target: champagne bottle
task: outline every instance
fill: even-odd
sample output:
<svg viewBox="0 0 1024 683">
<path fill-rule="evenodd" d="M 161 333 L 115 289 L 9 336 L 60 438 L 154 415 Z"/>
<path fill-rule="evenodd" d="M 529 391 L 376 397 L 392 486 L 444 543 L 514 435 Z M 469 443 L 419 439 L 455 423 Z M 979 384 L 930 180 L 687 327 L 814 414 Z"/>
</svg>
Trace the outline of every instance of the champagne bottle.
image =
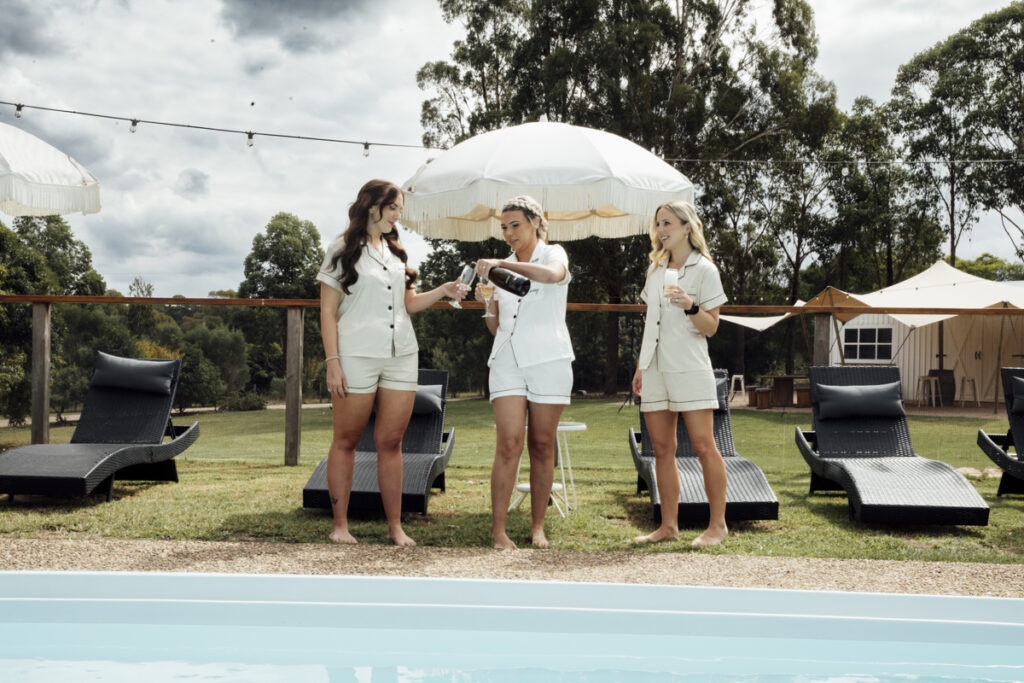
<svg viewBox="0 0 1024 683">
<path fill-rule="evenodd" d="M 488 272 L 487 279 L 493 284 L 517 296 L 521 297 L 526 295 L 530 288 L 530 280 L 505 268 L 499 267 L 494 267 Z"/>
</svg>

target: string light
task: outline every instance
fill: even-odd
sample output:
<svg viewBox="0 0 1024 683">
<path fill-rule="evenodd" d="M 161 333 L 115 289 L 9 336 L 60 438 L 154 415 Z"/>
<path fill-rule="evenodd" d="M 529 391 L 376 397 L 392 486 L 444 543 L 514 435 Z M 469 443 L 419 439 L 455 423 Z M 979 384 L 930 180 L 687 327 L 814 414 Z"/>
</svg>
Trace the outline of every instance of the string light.
<svg viewBox="0 0 1024 683">
<path fill-rule="evenodd" d="M 247 146 L 254 146 L 253 136 L 258 135 L 267 137 L 344 144 L 363 145 L 363 156 L 368 158 L 370 144 L 385 147 L 432 150 L 441 148 L 423 145 L 362 141 L 254 131 L 244 131 L 236 129 L 141 119 L 123 116 L 86 112 L 26 104 L 0 100 L 0 104 L 15 107 L 15 117 L 20 119 L 25 108 L 37 110 L 130 122 L 130 132 L 135 132 L 139 123 L 182 128 L 247 135 Z M 705 164 L 717 169 L 720 176 L 726 176 L 728 164 L 744 164 L 762 167 L 772 165 L 791 164 L 827 166 L 842 164 L 842 171 L 844 176 L 849 174 L 848 162 L 828 162 L 811 159 L 746 159 L 742 160 L 722 159 L 666 158 L 662 160 L 680 168 L 687 164 Z M 971 175 L 974 170 L 973 166 L 1016 164 L 1024 163 L 1024 158 L 1004 158 L 1000 159 L 931 159 L 915 160 L 901 159 L 878 161 L 861 160 L 853 163 L 858 167 L 865 170 L 871 166 L 894 166 L 963 165 L 965 175 Z"/>
<path fill-rule="evenodd" d="M 36 109 L 42 111 L 75 115 L 129 122 L 137 125 L 141 123 L 155 125 L 234 134 L 259 135 L 266 137 L 342 144 L 363 145 L 365 154 L 369 144 L 381 147 L 403 148 L 414 149 L 441 149 L 425 145 L 418 145 L 383 142 L 367 142 L 355 140 L 319 137 L 269 132 L 251 131 L 211 126 L 206 126 L 154 120 L 136 119 L 126 116 L 104 114 L 17 103 L 0 100 L 0 105 L 7 105 L 15 107 L 15 116 L 20 119 L 23 108 Z"/>
<path fill-rule="evenodd" d="M 849 175 L 850 172 L 848 167 L 844 165 L 841 170 L 841 175 L 845 177 Z"/>
</svg>

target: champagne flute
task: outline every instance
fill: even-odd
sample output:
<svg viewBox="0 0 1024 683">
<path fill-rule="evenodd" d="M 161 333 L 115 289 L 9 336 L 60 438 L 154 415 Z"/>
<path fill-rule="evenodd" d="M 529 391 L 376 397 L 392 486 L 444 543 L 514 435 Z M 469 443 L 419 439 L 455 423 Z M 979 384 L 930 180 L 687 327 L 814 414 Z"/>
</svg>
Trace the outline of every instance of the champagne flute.
<svg viewBox="0 0 1024 683">
<path fill-rule="evenodd" d="M 494 285 L 485 277 L 481 277 L 480 284 L 480 292 L 484 299 L 485 307 L 485 314 L 481 317 L 497 317 L 492 313 L 490 311 L 490 304 L 494 296 Z"/>
<path fill-rule="evenodd" d="M 666 298 L 670 297 L 678 287 L 679 271 L 678 269 L 667 268 L 664 274 L 663 284 L 664 292 Z"/>
<path fill-rule="evenodd" d="M 476 275 L 475 270 L 473 265 L 465 265 L 459 277 L 459 282 L 468 287 L 471 285 Z M 449 301 L 448 303 L 453 307 L 458 309 L 462 308 L 459 301 Z"/>
</svg>

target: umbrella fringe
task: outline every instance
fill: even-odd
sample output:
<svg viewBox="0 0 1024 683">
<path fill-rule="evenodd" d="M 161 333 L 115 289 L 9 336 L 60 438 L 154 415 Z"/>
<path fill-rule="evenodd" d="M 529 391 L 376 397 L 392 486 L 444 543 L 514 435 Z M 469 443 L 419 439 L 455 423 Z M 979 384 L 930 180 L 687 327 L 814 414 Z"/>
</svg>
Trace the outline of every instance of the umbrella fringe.
<svg viewBox="0 0 1024 683">
<path fill-rule="evenodd" d="M 79 187 L 48 185 L 30 182 L 18 176 L 5 175 L 0 177 L 0 211 L 13 216 L 41 216 L 81 212 L 85 214 L 100 212 L 100 185 L 90 176 L 92 182 Z M 47 207 L 45 209 L 33 208 L 43 206 Z M 88 182 L 83 178 L 83 184 Z"/>
<path fill-rule="evenodd" d="M 580 220 L 559 220 L 549 221 L 548 230 L 548 240 L 555 242 L 579 240 L 594 236 L 602 238 L 620 238 L 635 235 L 647 235 L 653 225 L 653 216 L 634 215 L 611 217 L 602 217 L 593 215 Z M 501 240 L 500 220 L 493 217 L 485 221 L 474 221 L 445 218 L 415 222 L 407 217 L 403 217 L 403 223 L 424 237 L 432 239 L 444 239 L 464 241 L 481 241 L 491 237 Z"/>
</svg>

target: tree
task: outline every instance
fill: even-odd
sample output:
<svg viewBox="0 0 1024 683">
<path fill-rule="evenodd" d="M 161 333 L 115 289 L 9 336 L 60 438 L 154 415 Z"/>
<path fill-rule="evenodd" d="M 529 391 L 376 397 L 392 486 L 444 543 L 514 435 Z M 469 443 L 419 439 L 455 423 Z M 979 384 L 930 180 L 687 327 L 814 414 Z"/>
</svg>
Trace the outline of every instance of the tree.
<svg viewBox="0 0 1024 683">
<path fill-rule="evenodd" d="M 892 105 L 899 132 L 906 138 L 908 156 L 915 163 L 913 167 L 941 208 L 949 244 L 950 264 L 956 266 L 956 250 L 960 240 L 976 223 L 982 199 L 982 190 L 967 160 L 976 158 L 985 148 L 985 133 L 982 123 L 986 117 L 986 103 L 978 98 L 978 72 L 985 65 L 967 65 L 961 57 L 962 41 L 955 36 L 917 55 L 909 62 L 901 66 L 892 93 Z"/>
<path fill-rule="evenodd" d="M 316 277 L 324 258 L 318 231 L 312 222 L 301 220 L 292 214 L 281 212 L 274 216 L 266 226 L 266 230 L 253 238 L 252 250 L 244 262 L 244 279 L 237 290 L 240 298 L 319 298 L 319 284 Z M 240 309 L 231 314 L 230 324 L 242 331 L 249 344 L 247 353 L 252 387 L 266 391 L 271 377 L 281 377 L 284 373 L 282 349 L 286 347 L 285 313 L 283 309 L 264 310 Z M 304 355 L 307 360 L 321 356 L 319 319 L 315 316 L 304 316 Z M 262 363 L 277 363 L 273 368 Z"/>
<path fill-rule="evenodd" d="M 467 28 L 465 39 L 456 42 L 449 62 L 430 62 L 416 74 L 420 87 L 435 94 L 423 104 L 424 143 L 442 146 L 485 131 L 541 117 L 613 131 L 667 158 L 717 158 L 738 154 L 793 127 L 806 128 L 820 112 L 792 110 L 806 120 L 757 115 L 767 109 L 762 106 L 787 78 L 789 68 L 806 70 L 817 54 L 810 11 L 804 0 L 775 0 L 770 47 L 755 38 L 751 0 L 712 3 L 684 0 L 675 3 L 610 0 L 499 0 L 440 0 L 446 21 L 461 21 Z M 566 244 L 571 264 L 585 274 L 585 282 L 610 302 L 625 301 L 646 269 L 645 248 L 624 243 L 604 250 Z M 609 315 L 601 343 L 580 353 L 579 342 L 590 344 L 595 338 L 575 339 L 578 358 L 592 358 L 592 350 L 605 358 L 604 389 L 613 388 L 623 375 L 618 368 L 620 338 L 630 324 Z M 769 55 L 791 57 L 780 74 L 761 67 Z M 643 235 L 634 242 L 643 246 Z"/>
<path fill-rule="evenodd" d="M 0 292 L 16 294 L 64 294 L 93 295 L 103 293 L 105 286 L 102 279 L 92 266 L 89 249 L 75 237 L 61 217 L 16 217 L 13 231 L 0 223 Z M 23 422 L 31 408 L 31 308 L 24 304 L 0 305 L 0 364 L 6 369 L 5 380 L 0 387 L 0 412 L 16 424 Z M 54 305 L 51 321 L 51 342 L 54 349 L 53 370 L 57 373 L 58 387 L 52 398 L 59 409 L 80 394 L 81 376 L 85 371 L 63 370 L 81 362 L 81 354 L 95 349 L 73 329 L 74 306 Z M 20 365 L 20 376 L 11 379 L 12 369 Z M 86 317 L 98 315 L 95 311 L 87 311 Z M 84 367 L 91 367 L 91 354 Z"/>
<path fill-rule="evenodd" d="M 927 102 L 934 107 L 931 120 L 945 116 L 961 120 L 966 137 L 962 137 L 957 158 L 982 162 L 954 169 L 962 173 L 959 186 L 967 202 L 978 201 L 984 208 L 996 210 L 1017 257 L 1024 262 L 1024 225 L 1020 219 L 1024 208 L 1024 28 L 1024 3 L 1017 0 L 1002 9 L 984 16 L 913 60 L 907 67 L 906 83 L 932 96 Z"/>
<path fill-rule="evenodd" d="M 225 385 L 216 366 L 203 355 L 200 348 L 192 344 L 186 344 L 183 357 L 181 374 L 175 397 L 175 402 L 180 412 L 184 412 L 187 407 L 195 405 L 213 406 L 225 392 Z"/>
<path fill-rule="evenodd" d="M 1017 263 L 1011 263 L 988 253 L 984 253 L 975 260 L 960 260 L 956 267 L 961 270 L 972 275 L 995 281 L 1024 281 L 1024 265 Z"/>
<path fill-rule="evenodd" d="M 836 212 L 835 221 L 822 236 L 817 248 L 821 269 L 810 278 L 813 283 L 812 295 L 829 283 L 847 291 L 872 291 L 893 284 L 927 268 L 939 257 L 943 232 L 938 223 L 934 204 L 925 198 L 927 194 L 914 175 L 896 162 L 902 152 L 896 144 L 890 109 L 876 106 L 870 98 L 863 97 L 856 100 L 851 111 L 843 116 L 839 130 L 830 140 L 826 155 L 829 187 Z"/>
</svg>

